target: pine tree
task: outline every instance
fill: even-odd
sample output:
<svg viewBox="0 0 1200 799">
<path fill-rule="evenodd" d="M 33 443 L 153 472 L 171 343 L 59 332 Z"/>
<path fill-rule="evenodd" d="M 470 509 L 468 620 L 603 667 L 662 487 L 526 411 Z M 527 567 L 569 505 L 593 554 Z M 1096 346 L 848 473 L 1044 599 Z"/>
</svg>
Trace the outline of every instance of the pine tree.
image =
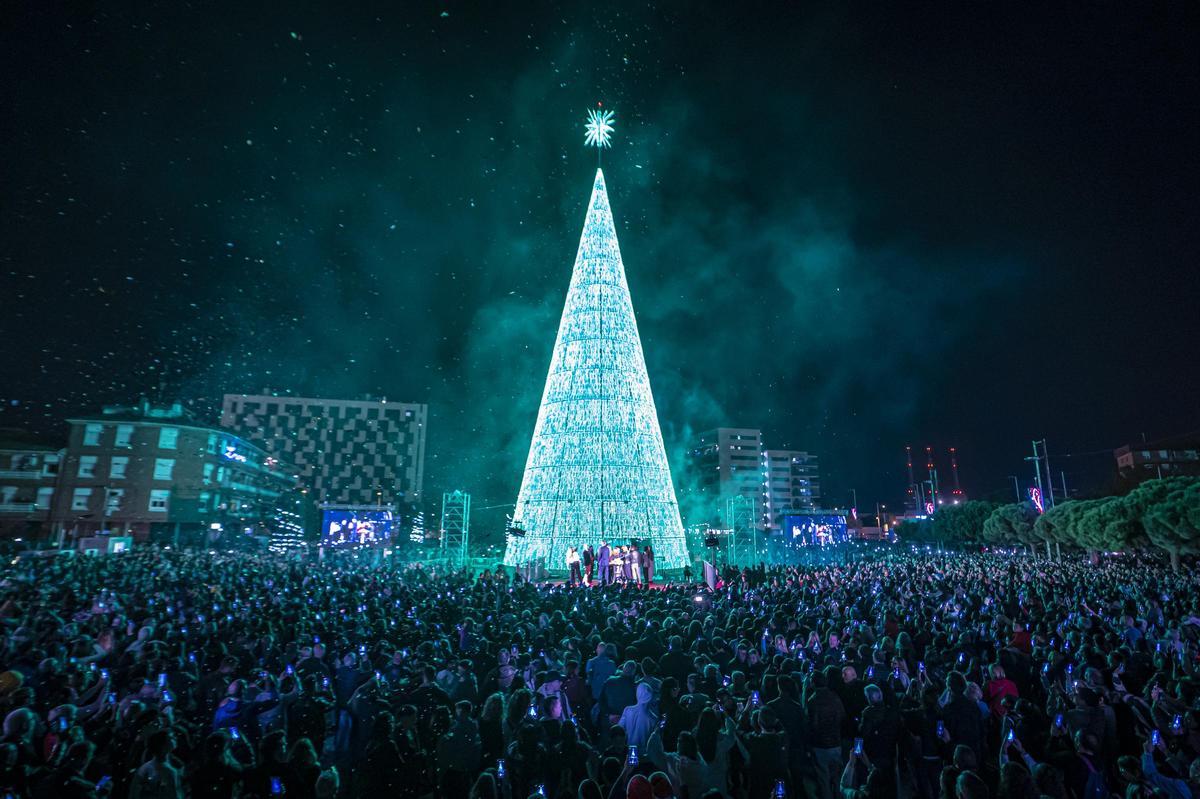
<svg viewBox="0 0 1200 799">
<path fill-rule="evenodd" d="M 537 561 L 556 571 L 563 569 L 566 548 L 591 543 L 629 544 L 631 540 L 646 541 L 654 547 L 657 568 L 681 568 L 688 561 L 683 530 L 602 172 L 598 168 L 514 515 L 514 524 L 525 530 L 525 536 L 509 538 L 504 562 L 511 567 Z"/>
</svg>

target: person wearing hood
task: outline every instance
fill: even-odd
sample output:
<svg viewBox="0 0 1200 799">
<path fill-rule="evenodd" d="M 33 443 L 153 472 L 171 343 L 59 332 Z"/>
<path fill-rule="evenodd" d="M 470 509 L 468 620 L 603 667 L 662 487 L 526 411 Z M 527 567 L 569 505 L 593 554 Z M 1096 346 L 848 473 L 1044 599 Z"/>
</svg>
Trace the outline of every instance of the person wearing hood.
<svg viewBox="0 0 1200 799">
<path fill-rule="evenodd" d="M 653 692 L 650 686 L 645 683 L 639 683 L 636 690 L 637 702 L 633 705 L 626 707 L 621 716 L 619 724 L 625 731 L 628 744 L 643 749 L 653 731 L 657 729 L 658 716 L 652 708 Z"/>
</svg>

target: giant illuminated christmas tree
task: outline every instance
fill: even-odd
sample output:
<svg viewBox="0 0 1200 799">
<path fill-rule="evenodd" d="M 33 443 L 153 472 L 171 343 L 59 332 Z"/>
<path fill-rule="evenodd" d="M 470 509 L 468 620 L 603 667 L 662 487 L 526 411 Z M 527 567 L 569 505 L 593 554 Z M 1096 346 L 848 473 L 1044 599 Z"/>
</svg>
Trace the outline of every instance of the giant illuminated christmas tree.
<svg viewBox="0 0 1200 799">
<path fill-rule="evenodd" d="M 654 547 L 657 569 L 682 567 L 687 561 L 686 544 L 602 172 L 598 168 L 514 515 L 514 525 L 525 531 L 523 537 L 509 537 L 504 563 L 515 567 L 537 562 L 556 572 L 565 569 L 565 553 L 570 546 L 647 542 Z M 592 112 L 588 129 L 588 143 L 605 148 L 611 128 L 611 112 Z"/>
</svg>

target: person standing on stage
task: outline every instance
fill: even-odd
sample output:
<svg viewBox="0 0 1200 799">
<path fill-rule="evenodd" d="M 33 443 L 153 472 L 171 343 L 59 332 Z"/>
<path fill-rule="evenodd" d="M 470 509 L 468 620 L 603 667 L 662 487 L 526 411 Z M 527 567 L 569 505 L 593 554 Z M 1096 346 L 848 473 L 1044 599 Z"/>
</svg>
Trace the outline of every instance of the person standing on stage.
<svg viewBox="0 0 1200 799">
<path fill-rule="evenodd" d="M 580 560 L 580 556 L 576 547 L 569 547 L 567 552 L 566 559 L 569 570 L 569 584 L 573 587 L 581 584 Z"/>
<path fill-rule="evenodd" d="M 630 565 L 631 576 L 634 584 L 640 587 L 642 583 L 642 572 L 640 558 L 640 551 L 638 546 L 634 545 L 630 547 L 627 555 Z"/>
<path fill-rule="evenodd" d="M 655 566 L 655 557 L 651 545 L 646 545 L 642 554 L 643 560 L 643 572 L 645 576 L 646 585 L 650 586 L 653 581 Z"/>
<path fill-rule="evenodd" d="M 607 543 L 602 539 L 597 560 L 600 580 L 602 585 L 608 585 L 610 581 L 610 576 L 609 572 L 610 564 L 611 551 Z"/>
<path fill-rule="evenodd" d="M 585 577 L 585 585 L 590 587 L 592 582 L 596 558 L 594 550 L 590 542 L 584 549 L 582 555 Z"/>
<path fill-rule="evenodd" d="M 632 547 L 622 547 L 622 562 L 624 582 L 629 583 L 633 577 L 633 563 L 636 557 L 632 551 Z"/>
</svg>

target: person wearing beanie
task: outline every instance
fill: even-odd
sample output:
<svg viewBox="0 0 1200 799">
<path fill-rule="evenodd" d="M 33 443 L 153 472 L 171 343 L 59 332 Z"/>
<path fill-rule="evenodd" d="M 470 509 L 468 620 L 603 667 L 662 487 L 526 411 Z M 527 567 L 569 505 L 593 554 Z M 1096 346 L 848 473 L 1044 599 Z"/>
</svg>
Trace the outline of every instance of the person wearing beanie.
<svg viewBox="0 0 1200 799">
<path fill-rule="evenodd" d="M 652 795 L 654 799 L 673 799 L 676 795 L 670 779 L 667 774 L 661 771 L 656 771 L 650 775 L 649 780 L 652 791 Z"/>
<path fill-rule="evenodd" d="M 626 787 L 625 799 L 653 799 L 654 796 L 653 789 L 649 780 L 646 776 L 639 774 L 635 774 L 629 781 Z"/>
</svg>

